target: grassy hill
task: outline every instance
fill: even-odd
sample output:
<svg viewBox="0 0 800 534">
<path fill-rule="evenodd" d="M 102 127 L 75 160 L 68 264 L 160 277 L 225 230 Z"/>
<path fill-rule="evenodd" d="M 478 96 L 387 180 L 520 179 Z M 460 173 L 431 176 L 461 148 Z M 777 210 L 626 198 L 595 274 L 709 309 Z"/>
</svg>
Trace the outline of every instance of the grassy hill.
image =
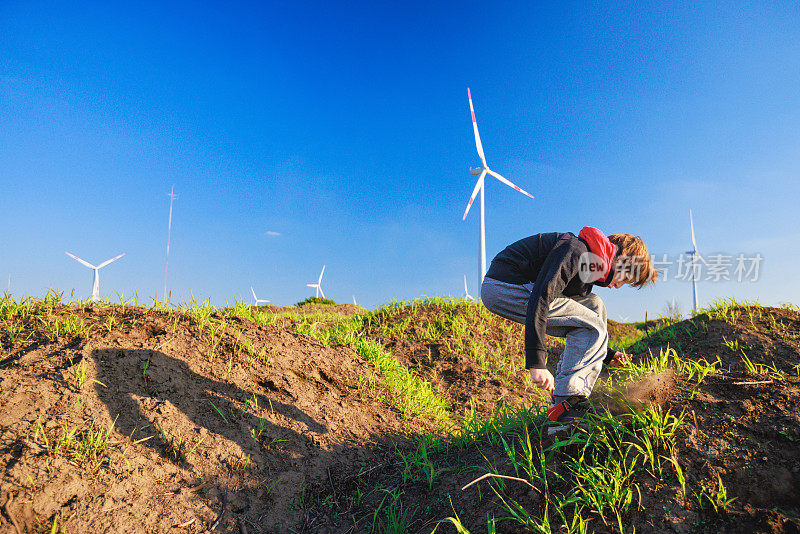
<svg viewBox="0 0 800 534">
<path fill-rule="evenodd" d="M 51 295 L 41 301 L 0 301 L 0 532 L 204 532 L 212 527 L 221 532 L 633 532 L 796 532 L 800 530 L 800 318 L 797 307 L 769 308 L 752 303 L 721 302 L 690 319 L 650 321 L 647 325 L 608 322 L 612 346 L 634 354 L 632 365 L 603 375 L 593 398 L 597 410 L 587 430 L 552 439 L 543 430 L 548 399 L 535 389 L 522 365 L 522 327 L 494 316 L 476 302 L 437 298 L 387 304 L 371 313 L 352 305 L 254 307 L 239 303 L 225 310 L 195 303 L 183 306 L 69 303 Z M 549 365 L 555 365 L 563 342 L 553 339 Z"/>
</svg>

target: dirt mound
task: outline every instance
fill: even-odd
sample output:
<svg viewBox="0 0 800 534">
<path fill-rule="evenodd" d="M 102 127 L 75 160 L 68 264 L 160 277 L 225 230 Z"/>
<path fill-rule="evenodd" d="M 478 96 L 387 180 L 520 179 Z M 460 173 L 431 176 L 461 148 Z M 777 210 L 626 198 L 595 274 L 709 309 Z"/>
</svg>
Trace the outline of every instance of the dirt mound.
<svg viewBox="0 0 800 534">
<path fill-rule="evenodd" d="M 676 412 L 685 411 L 688 423 L 680 448 L 689 481 L 699 485 L 720 481 L 739 509 L 729 514 L 752 524 L 752 517 L 761 508 L 780 512 L 776 518 L 765 512 L 759 524 L 749 531 L 776 532 L 800 532 L 800 524 L 787 519 L 800 515 L 800 414 L 800 314 L 791 309 L 750 306 L 723 306 L 709 312 L 664 328 L 639 342 L 632 350 L 645 350 L 656 355 L 670 346 L 684 359 L 716 364 L 717 371 L 710 373 L 698 387 L 694 380 L 684 378 L 668 391 L 667 404 Z M 682 522 L 708 520 L 684 504 L 673 500 L 674 515 Z M 653 496 L 653 504 L 666 496 L 657 491 Z"/>
<path fill-rule="evenodd" d="M 540 391 L 532 385 L 524 368 L 524 339 L 522 326 L 495 316 L 482 307 L 465 302 L 457 306 L 441 306 L 433 304 L 421 306 L 407 306 L 378 314 L 369 321 L 364 334 L 379 341 L 396 358 L 432 384 L 439 395 L 446 399 L 455 414 L 476 413 L 485 417 L 494 412 L 500 404 L 518 407 L 545 400 Z"/>
<path fill-rule="evenodd" d="M 347 347 L 324 347 L 310 337 L 234 317 L 199 328 L 198 322 L 185 315 L 90 307 L 53 312 L 82 321 L 92 332 L 87 339 L 41 341 L 13 352 L 0 372 L 3 408 L 0 412 L 0 462 L 4 473 L 0 486 L 0 498 L 7 520 L 0 532 L 8 532 L 11 524 L 30 529 L 49 527 L 56 515 L 67 532 L 161 532 L 174 525 L 185 525 L 184 531 L 200 532 L 213 522 L 225 498 L 228 512 L 222 523 L 233 528 L 232 516 L 244 526 L 283 525 L 304 524 L 304 489 L 356 474 L 362 466 L 383 462 L 382 445 L 401 442 L 405 433 L 416 429 L 380 398 L 385 395 L 380 386 L 364 387 L 365 382 L 374 382 L 374 369 Z"/>
<path fill-rule="evenodd" d="M 478 304 L 462 302 L 394 305 L 346 321 L 359 339 L 367 339 L 414 376 L 423 378 L 448 405 L 453 425 L 469 419 L 471 425 L 447 446 L 435 447 L 437 426 L 423 417 L 405 418 L 394 405 L 404 391 L 389 388 L 377 368 L 348 344 L 328 346 L 301 332 L 313 332 L 364 311 L 352 305 L 288 308 L 256 307 L 236 311 L 200 308 L 158 311 L 127 307 L 71 307 L 48 301 L 17 309 L 0 302 L 0 467 L 0 533 L 50 531 L 54 521 L 66 532 L 204 532 L 221 516 L 217 530 L 224 532 L 329 532 L 337 534 L 386 531 L 393 520 L 401 531 L 429 533 L 437 521 L 456 513 L 473 533 L 487 531 L 487 517 L 498 517 L 497 532 L 531 532 L 510 522 L 500 499 L 514 499 L 539 518 L 549 503 L 546 496 L 517 481 L 464 491 L 460 488 L 490 470 L 521 478 L 525 468 L 508 464 L 508 451 L 523 447 L 526 435 L 541 450 L 537 431 L 546 399 L 526 381 L 522 326 L 495 317 Z M 685 475 L 686 494 L 675 476 L 648 476 L 638 481 L 642 501 L 625 513 L 625 524 L 639 532 L 703 531 L 800 532 L 800 351 L 800 315 L 786 308 L 728 307 L 647 333 L 631 352 L 656 355 L 669 345 L 682 361 L 618 387 L 620 407 L 661 406 L 664 413 L 681 416 L 673 452 Z M 732 501 L 721 511 L 711 511 L 701 495 L 720 481 Z M 612 339 L 634 339 L 640 335 L 633 325 L 609 322 Z M 548 465 L 564 488 L 575 479 L 561 464 Z M 588 511 L 590 531 L 618 532 Z M 704 363 L 715 366 L 697 382 Z M 558 346 L 553 346 L 550 365 L 557 362 Z"/>
<path fill-rule="evenodd" d="M 610 339 L 622 339 L 638 337 L 640 335 L 640 331 L 634 324 L 618 322 L 609 319 L 607 322 L 608 331 Z"/>
<path fill-rule="evenodd" d="M 725 317 L 700 316 L 689 321 L 665 327 L 663 321 L 638 348 L 658 355 L 661 348 L 676 348 L 684 361 L 717 362 L 715 369 L 697 385 L 698 367 L 691 373 L 671 362 L 665 370 L 616 385 L 615 396 L 598 399 L 601 404 L 608 405 L 624 425 L 631 408 L 661 407 L 660 413 L 679 418 L 674 451 L 663 450 L 655 454 L 673 455 L 682 467 L 686 490 L 674 476 L 654 474 L 637 481 L 639 506 L 632 506 L 624 523 L 638 532 L 800 532 L 800 419 L 800 342 L 798 314 L 790 310 L 764 308 L 760 311 L 742 309 Z M 509 511 L 501 505 L 501 498 L 522 505 L 516 512 L 540 517 L 547 511 L 548 501 L 537 491 L 514 479 L 493 484 L 499 492 L 460 489 L 488 471 L 518 478 L 524 476 L 522 467 L 509 465 L 508 449 L 522 446 L 528 434 L 539 451 L 549 444 L 537 443 L 536 428 L 542 419 L 534 419 L 523 436 L 480 440 L 470 445 L 450 445 L 441 450 L 417 449 L 414 467 L 404 463 L 388 464 L 368 477 L 363 486 L 344 486 L 345 498 L 368 487 L 402 488 L 402 499 L 395 493 L 380 493 L 353 507 L 364 516 L 379 509 L 390 518 L 407 517 L 408 532 L 430 533 L 437 520 L 458 515 L 459 523 L 472 532 L 486 532 L 488 518 L 509 517 Z M 430 367 L 440 374 L 437 361 L 456 362 L 471 350 L 451 350 L 432 358 L 424 351 L 434 336 L 452 343 L 447 325 L 449 309 L 423 308 L 415 310 L 405 309 L 378 320 L 372 331 L 403 360 L 421 370 Z M 499 322 L 482 328 L 478 310 L 462 309 L 459 314 L 469 318 L 470 330 L 452 336 L 497 340 L 512 348 L 521 334 L 516 325 Z M 776 373 L 749 372 L 731 343 L 737 340 L 753 363 L 772 366 Z M 528 533 L 537 530 L 506 521 L 495 524 L 498 532 Z M 598 532 L 620 532 L 594 515 L 588 530 Z M 560 464 L 548 466 L 562 485 L 573 478 Z M 638 337 L 623 324 L 613 335 Z M 485 387 L 462 381 L 461 388 Z M 518 356 L 519 344 L 505 356 Z M 452 525 L 438 527 L 445 532 L 455 531 Z M 435 324 L 440 333 L 430 335 Z M 558 521 L 550 507 L 551 521 Z"/>
<path fill-rule="evenodd" d="M 285 307 L 273 306 L 264 306 L 254 307 L 259 311 L 279 314 L 284 313 L 296 313 L 308 315 L 334 313 L 346 316 L 350 316 L 360 313 L 364 313 L 366 310 L 360 306 L 352 304 L 324 305 L 322 304 L 304 304 L 300 306 L 289 306 Z"/>
</svg>

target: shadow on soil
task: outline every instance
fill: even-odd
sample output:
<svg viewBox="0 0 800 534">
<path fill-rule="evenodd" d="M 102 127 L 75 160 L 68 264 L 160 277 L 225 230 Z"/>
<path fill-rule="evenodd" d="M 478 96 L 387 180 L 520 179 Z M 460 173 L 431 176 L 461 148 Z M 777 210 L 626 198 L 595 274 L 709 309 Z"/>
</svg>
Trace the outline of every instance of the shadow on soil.
<svg viewBox="0 0 800 534">
<path fill-rule="evenodd" d="M 316 418 L 294 405 L 276 399 L 280 396 L 272 379 L 260 378 L 254 383 L 254 391 L 192 371 L 187 362 L 154 350 L 104 348 L 93 350 L 91 354 L 97 365 L 96 393 L 115 422 L 116 430 L 155 454 L 135 475 L 147 484 L 163 484 L 164 491 L 180 497 L 174 505 L 196 511 L 198 532 L 213 524 L 209 508 L 219 515 L 224 503 L 225 512 L 216 530 L 223 532 L 276 532 L 328 532 L 339 520 L 328 515 L 333 509 L 345 513 L 344 502 L 336 503 L 336 494 L 376 468 L 387 468 L 396 462 L 395 447 L 408 441 L 408 436 L 396 430 L 372 433 L 365 440 L 348 437 L 341 426 L 333 429 L 320 418 L 327 412 L 320 405 Z M 322 512 L 314 496 L 324 490 L 335 501 Z"/>
<path fill-rule="evenodd" d="M 93 353 L 98 369 L 97 395 L 106 405 L 120 432 L 137 440 L 136 433 L 150 427 L 158 431 L 160 426 L 166 433 L 174 435 L 182 430 L 158 420 L 182 413 L 193 424 L 237 444 L 244 451 L 250 449 L 255 440 L 248 429 L 260 429 L 263 435 L 289 443 L 297 442 L 301 435 L 287 428 L 269 424 L 248 412 L 236 407 L 235 401 L 249 403 L 253 406 L 270 407 L 271 411 L 303 424 L 311 433 L 324 434 L 327 428 L 295 406 L 283 403 L 221 381 L 210 379 L 189 369 L 186 361 L 175 359 L 161 352 L 144 349 L 96 349 Z M 168 460 L 175 461 L 163 432 L 145 443 Z M 144 411 L 153 412 L 164 417 L 148 418 Z"/>
</svg>

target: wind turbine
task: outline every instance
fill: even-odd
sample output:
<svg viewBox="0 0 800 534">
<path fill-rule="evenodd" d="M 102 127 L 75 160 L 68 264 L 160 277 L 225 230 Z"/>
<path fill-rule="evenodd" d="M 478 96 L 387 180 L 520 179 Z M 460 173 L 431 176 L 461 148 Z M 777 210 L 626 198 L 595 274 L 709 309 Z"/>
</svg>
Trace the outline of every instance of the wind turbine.
<svg viewBox="0 0 800 534">
<path fill-rule="evenodd" d="M 178 196 L 174 194 L 174 186 L 173 184 L 171 191 L 168 195 L 170 198 L 170 205 L 168 223 L 168 237 L 166 251 L 165 273 L 164 280 L 164 289 L 163 298 L 166 303 L 167 296 L 167 282 L 168 264 L 170 244 L 171 230 L 171 224 L 173 201 Z"/>
<path fill-rule="evenodd" d="M 268 303 L 271 301 L 264 299 L 259 299 L 257 298 L 253 288 L 251 285 L 251 291 L 253 295 L 256 307 L 260 305 L 260 303 Z"/>
<path fill-rule="evenodd" d="M 321 285 L 321 281 L 325 270 L 325 266 L 324 264 L 317 283 L 315 284 L 307 284 L 308 287 L 316 288 L 316 297 L 318 297 L 322 294 L 322 298 L 325 298 L 324 293 L 322 290 Z"/>
<path fill-rule="evenodd" d="M 465 274 L 464 276 L 464 287 L 466 296 L 464 297 L 468 300 L 475 300 L 469 293 L 467 287 L 467 279 Z"/>
<path fill-rule="evenodd" d="M 96 302 L 99 301 L 99 269 L 100 269 L 115 261 L 125 255 L 125 252 L 104 262 L 97 266 L 95 266 L 79 258 L 68 252 L 64 252 L 69 256 L 87 267 L 91 268 L 94 272 L 92 294 L 92 302 Z"/>
<path fill-rule="evenodd" d="M 703 261 L 704 261 L 697 251 L 693 222 L 692 212 L 691 209 L 689 211 L 692 243 L 693 249 L 685 252 L 692 255 L 691 263 L 693 290 L 693 314 L 697 313 L 698 302 L 696 281 L 697 275 L 697 270 L 695 267 L 696 261 L 696 257 Z"/>
<path fill-rule="evenodd" d="M 479 135 L 470 90 L 468 87 L 468 98 L 472 117 L 472 121 L 477 151 L 482 163 L 481 167 L 470 169 L 470 174 L 479 176 L 463 216 L 464 221 L 477 194 L 480 193 L 480 274 L 479 279 L 482 284 L 486 270 L 485 233 L 484 185 L 485 174 L 489 174 L 510 187 L 531 198 L 535 198 L 533 196 L 522 189 L 488 167 Z"/>
</svg>

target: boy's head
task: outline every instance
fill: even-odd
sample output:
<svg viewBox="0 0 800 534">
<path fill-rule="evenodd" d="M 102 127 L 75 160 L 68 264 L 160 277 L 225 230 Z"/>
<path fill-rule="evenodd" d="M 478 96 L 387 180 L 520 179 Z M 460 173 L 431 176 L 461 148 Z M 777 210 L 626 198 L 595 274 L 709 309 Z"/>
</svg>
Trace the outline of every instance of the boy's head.
<svg viewBox="0 0 800 534">
<path fill-rule="evenodd" d="M 625 284 L 630 284 L 634 287 L 640 288 L 656 281 L 658 274 L 653 266 L 647 246 L 640 237 L 627 234 L 612 234 L 607 238 L 620 249 L 614 264 L 614 276 L 608 287 L 618 288 Z"/>
</svg>

